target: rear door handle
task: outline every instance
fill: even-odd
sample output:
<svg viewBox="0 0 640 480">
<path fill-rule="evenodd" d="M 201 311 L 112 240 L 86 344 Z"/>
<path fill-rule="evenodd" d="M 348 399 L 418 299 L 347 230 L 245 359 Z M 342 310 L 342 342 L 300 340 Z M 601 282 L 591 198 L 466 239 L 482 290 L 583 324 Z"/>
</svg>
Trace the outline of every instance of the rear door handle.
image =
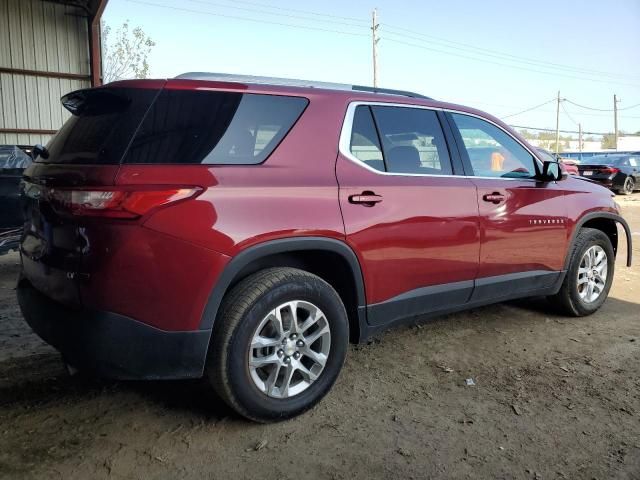
<svg viewBox="0 0 640 480">
<path fill-rule="evenodd" d="M 381 196 L 369 191 L 366 191 L 359 194 L 349 196 L 349 202 L 355 204 L 361 204 L 367 206 L 373 206 L 377 203 L 382 202 L 382 196 Z"/>
<path fill-rule="evenodd" d="M 504 195 L 498 192 L 492 192 L 494 193 L 482 195 L 483 200 L 494 204 L 498 204 L 504 201 L 505 197 Z"/>
</svg>

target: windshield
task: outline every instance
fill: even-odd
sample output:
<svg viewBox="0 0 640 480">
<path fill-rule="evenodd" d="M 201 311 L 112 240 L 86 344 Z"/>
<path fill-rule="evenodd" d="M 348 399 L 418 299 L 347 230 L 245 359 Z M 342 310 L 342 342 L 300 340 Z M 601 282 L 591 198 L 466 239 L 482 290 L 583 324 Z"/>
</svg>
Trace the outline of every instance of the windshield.
<svg viewBox="0 0 640 480">
<path fill-rule="evenodd" d="M 14 145 L 0 145 L 0 169 L 25 169 L 30 165 L 32 161 L 31 157 L 18 147 Z"/>
</svg>

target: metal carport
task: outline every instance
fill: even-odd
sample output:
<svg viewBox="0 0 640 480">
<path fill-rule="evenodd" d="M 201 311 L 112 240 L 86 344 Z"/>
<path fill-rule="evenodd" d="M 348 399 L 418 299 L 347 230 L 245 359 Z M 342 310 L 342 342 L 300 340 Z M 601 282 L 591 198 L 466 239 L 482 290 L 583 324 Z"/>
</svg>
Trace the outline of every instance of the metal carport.
<svg viewBox="0 0 640 480">
<path fill-rule="evenodd" d="M 100 19 L 108 0 L 0 0 L 0 144 L 23 145 L 45 144 L 70 114 L 61 107 L 59 100 L 62 95 L 72 90 L 101 84 Z"/>
</svg>

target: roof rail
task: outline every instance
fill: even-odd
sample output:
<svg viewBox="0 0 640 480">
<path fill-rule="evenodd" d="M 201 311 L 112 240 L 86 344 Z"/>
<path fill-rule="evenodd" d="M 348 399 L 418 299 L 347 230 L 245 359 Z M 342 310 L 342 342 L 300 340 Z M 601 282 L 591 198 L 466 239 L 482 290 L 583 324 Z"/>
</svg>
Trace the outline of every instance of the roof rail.
<svg viewBox="0 0 640 480">
<path fill-rule="evenodd" d="M 432 100 L 432 98 L 414 92 L 401 90 L 381 88 L 356 85 L 354 85 L 350 88 L 355 91 L 361 91 L 375 93 L 395 95 Z"/>
<path fill-rule="evenodd" d="M 313 81 L 273 77 L 220 73 L 198 72 L 188 72 L 179 75 L 174 78 L 179 79 L 202 80 L 268 85 L 289 86 L 312 88 L 318 88 L 343 91 L 348 90 L 404 96 L 425 99 L 431 99 L 421 94 L 405 91 L 372 87 L 337 83 Z"/>
</svg>

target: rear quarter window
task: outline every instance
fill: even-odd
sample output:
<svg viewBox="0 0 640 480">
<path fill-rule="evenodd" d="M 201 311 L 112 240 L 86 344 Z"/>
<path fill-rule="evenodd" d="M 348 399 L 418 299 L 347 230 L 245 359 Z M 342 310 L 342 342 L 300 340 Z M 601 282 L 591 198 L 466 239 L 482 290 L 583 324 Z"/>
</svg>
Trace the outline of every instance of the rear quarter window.
<svg viewBox="0 0 640 480">
<path fill-rule="evenodd" d="M 173 90 L 163 90 L 147 114 L 123 162 L 133 164 L 261 164 L 285 137 L 307 106 L 308 100 L 301 97 L 294 97 L 224 92 Z"/>
</svg>

